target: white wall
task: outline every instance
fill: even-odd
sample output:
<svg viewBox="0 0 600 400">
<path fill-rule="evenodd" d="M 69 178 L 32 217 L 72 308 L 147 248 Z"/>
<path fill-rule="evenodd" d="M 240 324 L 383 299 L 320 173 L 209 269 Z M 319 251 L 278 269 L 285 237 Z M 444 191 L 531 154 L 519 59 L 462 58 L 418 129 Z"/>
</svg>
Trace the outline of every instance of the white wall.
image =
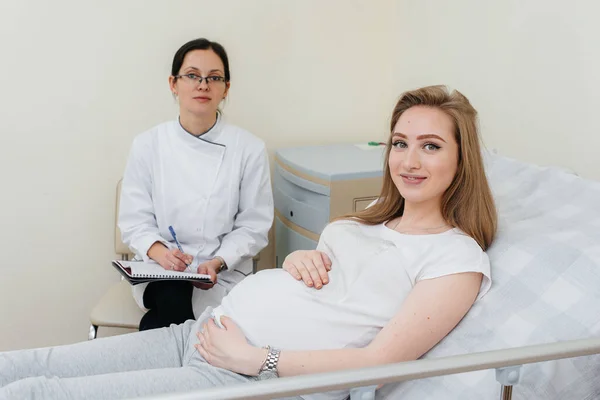
<svg viewBox="0 0 600 400">
<path fill-rule="evenodd" d="M 176 115 L 177 109 L 166 85 L 172 55 L 185 40 L 205 36 L 223 43 L 230 53 L 233 79 L 230 99 L 224 110 L 231 120 L 261 136 L 272 149 L 289 145 L 376 140 L 384 138 L 393 101 L 402 90 L 443 82 L 464 92 L 480 112 L 485 143 L 507 155 L 533 162 L 566 166 L 587 177 L 600 178 L 600 166 L 596 152 L 600 142 L 595 116 L 599 108 L 600 58 L 597 43 L 600 27 L 594 20 L 600 11 L 600 2 L 577 0 L 480 1 L 388 0 L 282 0 L 178 1 L 110 0 L 94 1 L 59 0 L 55 1 L 0 1 L 0 136 L 0 181 L 3 187 L 0 203 L 0 253 L 0 350 L 73 342 L 86 339 L 89 311 L 116 276 L 108 262 L 113 256 L 114 185 L 120 176 L 133 135 Z"/>
<path fill-rule="evenodd" d="M 394 64 L 393 87 L 396 92 L 425 85 L 445 83 L 463 92 L 479 111 L 484 140 L 488 148 L 497 148 L 501 154 L 541 164 L 551 164 L 573 169 L 583 176 L 600 180 L 600 161 L 598 155 L 600 144 L 600 126 L 597 119 L 600 106 L 600 24 L 596 21 L 600 11 L 600 2 L 589 0 L 521 0 L 499 1 L 463 0 L 446 1 L 426 0 L 396 0 L 394 4 Z"/>
<path fill-rule="evenodd" d="M 385 135 L 386 120 L 392 105 L 389 25 L 392 1 L 346 0 L 161 1 L 119 0 L 86 1 L 64 0 L 52 1 L 1 1 L 0 6 L 0 138 L 0 181 L 3 187 L 0 203 L 0 255 L 0 350 L 67 343 L 87 339 L 88 313 L 110 283 L 119 279 L 108 262 L 113 258 L 114 186 L 121 174 L 133 136 L 177 114 L 177 109 L 166 85 L 173 54 L 184 41 L 204 36 L 221 42 L 231 54 L 232 88 L 225 111 L 230 120 L 262 137 L 272 150 L 281 146 L 330 142 L 378 140 Z"/>
</svg>

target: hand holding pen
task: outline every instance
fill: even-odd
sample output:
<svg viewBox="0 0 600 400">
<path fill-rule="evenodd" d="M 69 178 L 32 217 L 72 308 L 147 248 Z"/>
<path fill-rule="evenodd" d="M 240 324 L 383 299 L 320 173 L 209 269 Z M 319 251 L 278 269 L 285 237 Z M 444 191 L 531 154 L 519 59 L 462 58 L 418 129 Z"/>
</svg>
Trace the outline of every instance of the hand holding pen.
<svg viewBox="0 0 600 400">
<path fill-rule="evenodd" d="M 189 255 L 184 252 L 182 247 L 178 240 L 175 232 L 172 226 L 167 227 L 174 241 L 177 246 L 178 250 L 174 250 L 169 252 L 174 259 L 168 260 L 171 262 L 170 269 L 179 271 L 190 272 L 189 267 L 193 261 L 193 256 Z"/>
</svg>

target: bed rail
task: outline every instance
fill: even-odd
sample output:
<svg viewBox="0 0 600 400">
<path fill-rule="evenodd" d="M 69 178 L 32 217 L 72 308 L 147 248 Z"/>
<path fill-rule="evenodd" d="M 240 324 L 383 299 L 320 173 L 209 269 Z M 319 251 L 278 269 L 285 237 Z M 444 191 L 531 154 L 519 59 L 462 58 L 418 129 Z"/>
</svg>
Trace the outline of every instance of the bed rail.
<svg viewBox="0 0 600 400">
<path fill-rule="evenodd" d="M 365 400 L 374 398 L 374 388 L 382 384 L 488 369 L 496 369 L 497 380 L 502 384 L 501 399 L 506 400 L 511 399 L 512 385 L 518 383 L 520 365 L 596 354 L 600 354 L 600 337 L 595 338 L 567 341 L 461 355 L 434 359 L 425 359 L 367 368 L 293 377 L 282 378 L 264 381 L 183 393 L 173 393 L 145 398 L 159 400 L 223 400 L 244 399 L 249 400 L 270 399 L 343 389 L 354 388 L 351 399 Z"/>
</svg>

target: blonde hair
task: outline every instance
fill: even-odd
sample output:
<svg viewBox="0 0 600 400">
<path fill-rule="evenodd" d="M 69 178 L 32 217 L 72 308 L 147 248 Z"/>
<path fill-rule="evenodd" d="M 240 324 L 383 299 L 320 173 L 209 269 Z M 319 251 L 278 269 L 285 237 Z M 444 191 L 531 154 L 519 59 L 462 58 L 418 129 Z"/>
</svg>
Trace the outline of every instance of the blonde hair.
<svg viewBox="0 0 600 400">
<path fill-rule="evenodd" d="M 495 205 L 483 166 L 477 122 L 477 112 L 466 97 L 456 90 L 449 92 L 445 86 L 430 86 L 403 93 L 394 108 L 390 125 L 390 136 L 387 142 L 384 165 L 383 184 L 378 203 L 360 212 L 343 216 L 335 219 L 357 219 L 366 224 L 371 225 L 379 224 L 402 215 L 404 208 L 404 200 L 392 180 L 388 162 L 392 144 L 393 131 L 401 115 L 411 107 L 422 106 L 434 108 L 442 111 L 452 119 L 455 129 L 455 138 L 458 145 L 458 163 L 456 175 L 442 197 L 441 213 L 447 223 L 460 229 L 475 240 L 483 250 L 487 249 L 493 241 L 497 227 L 497 215 Z"/>
</svg>

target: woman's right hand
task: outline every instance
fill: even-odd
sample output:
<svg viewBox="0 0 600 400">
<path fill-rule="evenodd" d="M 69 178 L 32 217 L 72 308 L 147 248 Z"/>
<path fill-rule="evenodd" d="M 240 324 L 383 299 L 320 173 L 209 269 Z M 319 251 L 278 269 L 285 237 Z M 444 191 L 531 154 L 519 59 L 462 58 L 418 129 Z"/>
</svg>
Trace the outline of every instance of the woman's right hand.
<svg viewBox="0 0 600 400">
<path fill-rule="evenodd" d="M 307 286 L 319 289 L 329 282 L 328 273 L 331 269 L 331 261 L 327 254 L 317 250 L 297 250 L 288 255 L 282 264 L 282 268 L 298 280 L 302 280 Z"/>
<path fill-rule="evenodd" d="M 150 248 L 147 253 L 149 257 L 155 261 L 166 270 L 182 271 L 186 270 L 187 266 L 193 262 L 193 256 L 183 253 L 177 249 L 170 250 L 161 243 L 156 241 Z"/>
</svg>

